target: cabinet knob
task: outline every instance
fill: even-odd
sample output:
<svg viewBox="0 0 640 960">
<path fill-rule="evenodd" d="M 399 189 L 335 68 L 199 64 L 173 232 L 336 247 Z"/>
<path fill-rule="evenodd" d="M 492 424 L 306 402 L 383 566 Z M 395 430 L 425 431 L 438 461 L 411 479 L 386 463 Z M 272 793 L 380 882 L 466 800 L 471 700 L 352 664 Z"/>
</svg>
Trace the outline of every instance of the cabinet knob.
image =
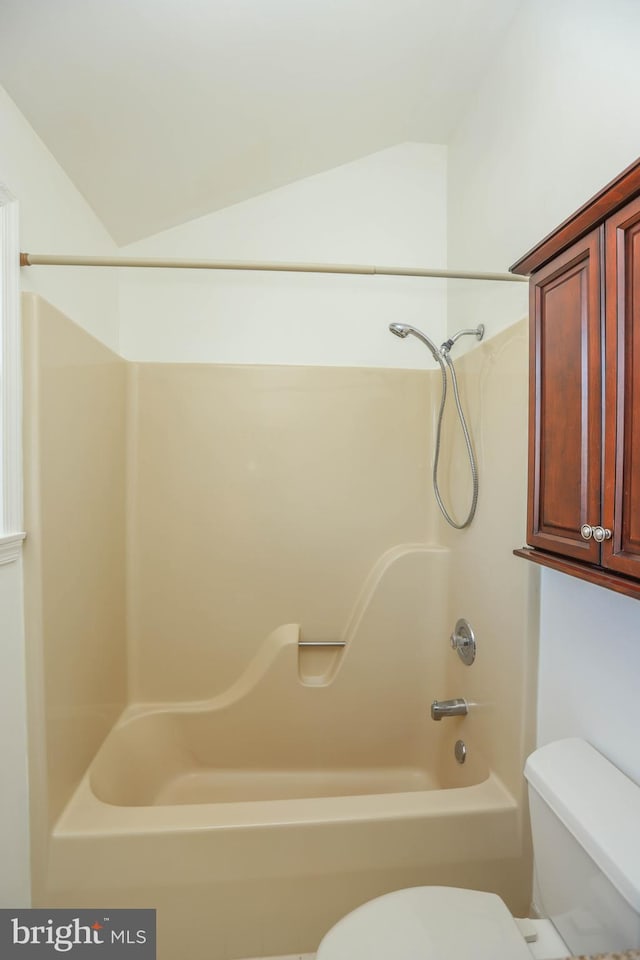
<svg viewBox="0 0 640 960">
<path fill-rule="evenodd" d="M 600 543 L 606 540 L 610 540 L 612 536 L 612 532 L 609 528 L 604 528 L 601 526 L 595 526 L 593 529 L 593 537 L 596 541 Z"/>
<path fill-rule="evenodd" d="M 593 526 L 586 523 L 580 527 L 580 534 L 584 540 L 589 540 L 592 538 L 599 543 L 612 538 L 612 531 L 599 525 Z"/>
</svg>

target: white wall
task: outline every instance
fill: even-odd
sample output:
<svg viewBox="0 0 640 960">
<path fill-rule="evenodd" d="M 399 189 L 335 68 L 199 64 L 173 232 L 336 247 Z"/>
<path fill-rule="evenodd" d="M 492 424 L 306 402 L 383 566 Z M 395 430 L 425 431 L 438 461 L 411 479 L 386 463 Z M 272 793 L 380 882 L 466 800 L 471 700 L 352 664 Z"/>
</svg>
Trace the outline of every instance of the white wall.
<svg viewBox="0 0 640 960">
<path fill-rule="evenodd" d="M 640 783 L 640 755 L 637 726 L 638 687 L 640 675 L 640 602 L 553 571 L 546 571 L 542 582 L 540 630 L 544 640 L 540 653 L 540 681 L 538 699 L 538 743 L 542 745 L 560 737 L 581 736 L 588 740 L 633 779 Z"/>
<path fill-rule="evenodd" d="M 0 763 L 2 787 L 0 791 L 0 908 L 29 905 L 30 895 L 28 800 L 25 660 L 23 636 L 22 591 L 22 569 L 20 560 L 0 565 Z"/>
<path fill-rule="evenodd" d="M 388 334 L 388 323 L 397 319 L 424 327 L 439 343 L 446 331 L 446 282 L 427 279 L 190 271 L 121 271 L 121 353 L 133 360 L 417 367 L 433 365 L 427 351 L 415 341 L 402 342 Z M 285 187 L 170 230 L 122 249 L 123 255 L 166 256 L 182 258 L 328 262 L 404 266 L 446 266 L 446 147 L 435 145 L 406 143 Z"/>
<path fill-rule="evenodd" d="M 449 145 L 449 266 L 505 270 L 640 154 L 640 128 L 636 122 L 640 73 L 637 43 L 640 32 L 640 5 L 634 0 L 527 0 L 514 20 L 486 78 Z M 472 316 L 486 323 L 489 336 L 527 312 L 526 286 L 490 284 L 454 285 L 450 289 L 450 324 L 457 327 L 462 316 Z"/>
<path fill-rule="evenodd" d="M 4 90 L 0 86 L 0 179 L 20 203 L 20 247 L 25 252 L 89 255 L 113 255 L 116 251 L 116 245 L 93 212 Z M 21 269 L 21 285 L 23 290 L 30 290 L 40 294 L 110 347 L 117 348 L 118 322 L 117 278 L 113 270 L 41 266 Z"/>
<path fill-rule="evenodd" d="M 449 149 L 449 263 L 504 270 L 640 154 L 640 128 L 636 122 L 640 69 L 636 43 L 640 33 L 640 4 L 633 0 L 530 0 L 522 9 L 466 117 L 458 129 Z M 631 678 L 640 676 L 640 603 L 557 573 L 542 569 L 538 717 L 540 742 L 569 735 L 583 735 L 640 782 L 640 758 L 632 736 L 637 724 L 637 697 Z M 526 290 L 500 290 L 488 284 L 470 298 L 457 287 L 450 292 L 450 322 L 454 327 L 468 309 L 487 324 L 490 334 L 526 313 Z M 525 537 L 525 507 L 522 503 L 522 541 Z M 522 431 L 526 431 L 526 410 L 522 410 Z"/>
</svg>

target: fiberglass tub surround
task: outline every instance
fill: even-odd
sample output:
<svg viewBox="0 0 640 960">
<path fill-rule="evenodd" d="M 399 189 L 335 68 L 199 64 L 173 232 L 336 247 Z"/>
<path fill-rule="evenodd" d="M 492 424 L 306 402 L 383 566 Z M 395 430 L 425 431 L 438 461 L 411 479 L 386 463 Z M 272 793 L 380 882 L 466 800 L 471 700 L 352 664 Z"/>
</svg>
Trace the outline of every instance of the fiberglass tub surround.
<svg viewBox="0 0 640 960">
<path fill-rule="evenodd" d="M 321 650 L 299 647 L 300 625 L 281 625 L 266 639 L 245 671 L 227 691 L 207 702 L 130 709 L 109 736 L 92 765 L 88 779 L 95 796 L 107 803 L 124 806 L 225 802 L 424 791 L 466 785 L 486 779 L 488 771 L 478 749 L 469 748 L 469 759 L 463 766 L 454 761 L 453 747 L 460 724 L 435 725 L 428 716 L 429 692 L 445 688 L 444 668 L 448 654 L 445 620 L 420 602 L 421 584 L 428 583 L 436 594 L 447 580 L 448 552 L 431 548 L 398 548 L 382 559 L 370 577 L 345 636 L 345 646 Z M 440 656 L 422 641 L 429 634 Z"/>
<path fill-rule="evenodd" d="M 480 509 L 468 531 L 445 530 L 431 493 L 429 455 L 436 425 L 424 411 L 438 409 L 438 371 L 126 363 L 35 296 L 25 298 L 27 541 L 25 553 L 33 738 L 31 781 L 39 785 L 34 810 L 34 904 L 50 906 L 144 906 L 157 908 L 161 960 L 187 954 L 195 960 L 225 960 L 314 950 L 331 924 L 363 901 L 400 887 L 438 882 L 495 891 L 521 914 L 527 909 L 529 874 L 520 788 L 526 692 L 516 681 L 523 653 L 519 588 L 503 547 L 521 520 L 495 476 L 481 485 Z M 522 377 L 502 359 L 523 337 L 504 334 L 460 359 L 460 377 L 483 476 L 500 463 L 500 482 L 508 473 L 502 441 L 518 406 L 503 400 Z M 472 620 L 480 651 L 471 669 L 448 646 L 450 630 L 462 614 Z M 445 444 L 441 490 L 455 505 L 468 503 L 467 479 L 453 471 Z M 434 723 L 429 716 L 430 701 L 466 697 L 470 714 Z M 468 749 L 464 766 L 454 760 L 455 741 L 462 736 Z M 300 647 L 299 639 L 345 642 L 339 647 Z M 500 581 L 500 612 L 488 602 Z"/>
</svg>

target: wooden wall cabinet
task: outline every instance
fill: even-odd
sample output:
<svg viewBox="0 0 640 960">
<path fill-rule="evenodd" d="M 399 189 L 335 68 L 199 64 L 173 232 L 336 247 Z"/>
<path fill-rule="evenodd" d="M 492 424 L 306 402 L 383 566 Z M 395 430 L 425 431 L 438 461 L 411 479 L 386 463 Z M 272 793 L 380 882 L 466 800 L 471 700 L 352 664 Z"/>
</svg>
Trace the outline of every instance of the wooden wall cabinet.
<svg viewBox="0 0 640 960">
<path fill-rule="evenodd" d="M 640 599 L 640 160 L 622 174 L 511 268 L 514 273 L 530 274 L 530 367 L 528 545 L 515 554 Z"/>
</svg>

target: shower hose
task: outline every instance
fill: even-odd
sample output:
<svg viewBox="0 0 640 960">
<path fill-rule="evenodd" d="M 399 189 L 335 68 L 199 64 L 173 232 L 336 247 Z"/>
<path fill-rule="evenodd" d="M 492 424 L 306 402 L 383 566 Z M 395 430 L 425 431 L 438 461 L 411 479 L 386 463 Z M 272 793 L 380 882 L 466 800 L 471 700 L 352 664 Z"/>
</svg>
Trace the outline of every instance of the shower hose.
<svg viewBox="0 0 640 960">
<path fill-rule="evenodd" d="M 453 527 L 457 529 L 464 529 L 470 525 L 476 512 L 478 496 L 478 471 L 470 436 L 460 399 L 454 365 L 447 350 L 441 349 L 438 353 L 438 361 L 440 365 L 442 377 L 442 393 L 437 425 L 435 450 L 433 470 L 433 483 L 435 496 L 439 507 L 446 521 Z M 447 366 L 450 372 L 456 406 L 465 441 L 472 479 L 472 496 L 470 508 L 466 519 L 462 522 L 458 522 L 452 518 L 445 505 L 441 496 L 438 483 L 438 469 L 440 453 L 442 425 L 447 395 Z"/>
</svg>

